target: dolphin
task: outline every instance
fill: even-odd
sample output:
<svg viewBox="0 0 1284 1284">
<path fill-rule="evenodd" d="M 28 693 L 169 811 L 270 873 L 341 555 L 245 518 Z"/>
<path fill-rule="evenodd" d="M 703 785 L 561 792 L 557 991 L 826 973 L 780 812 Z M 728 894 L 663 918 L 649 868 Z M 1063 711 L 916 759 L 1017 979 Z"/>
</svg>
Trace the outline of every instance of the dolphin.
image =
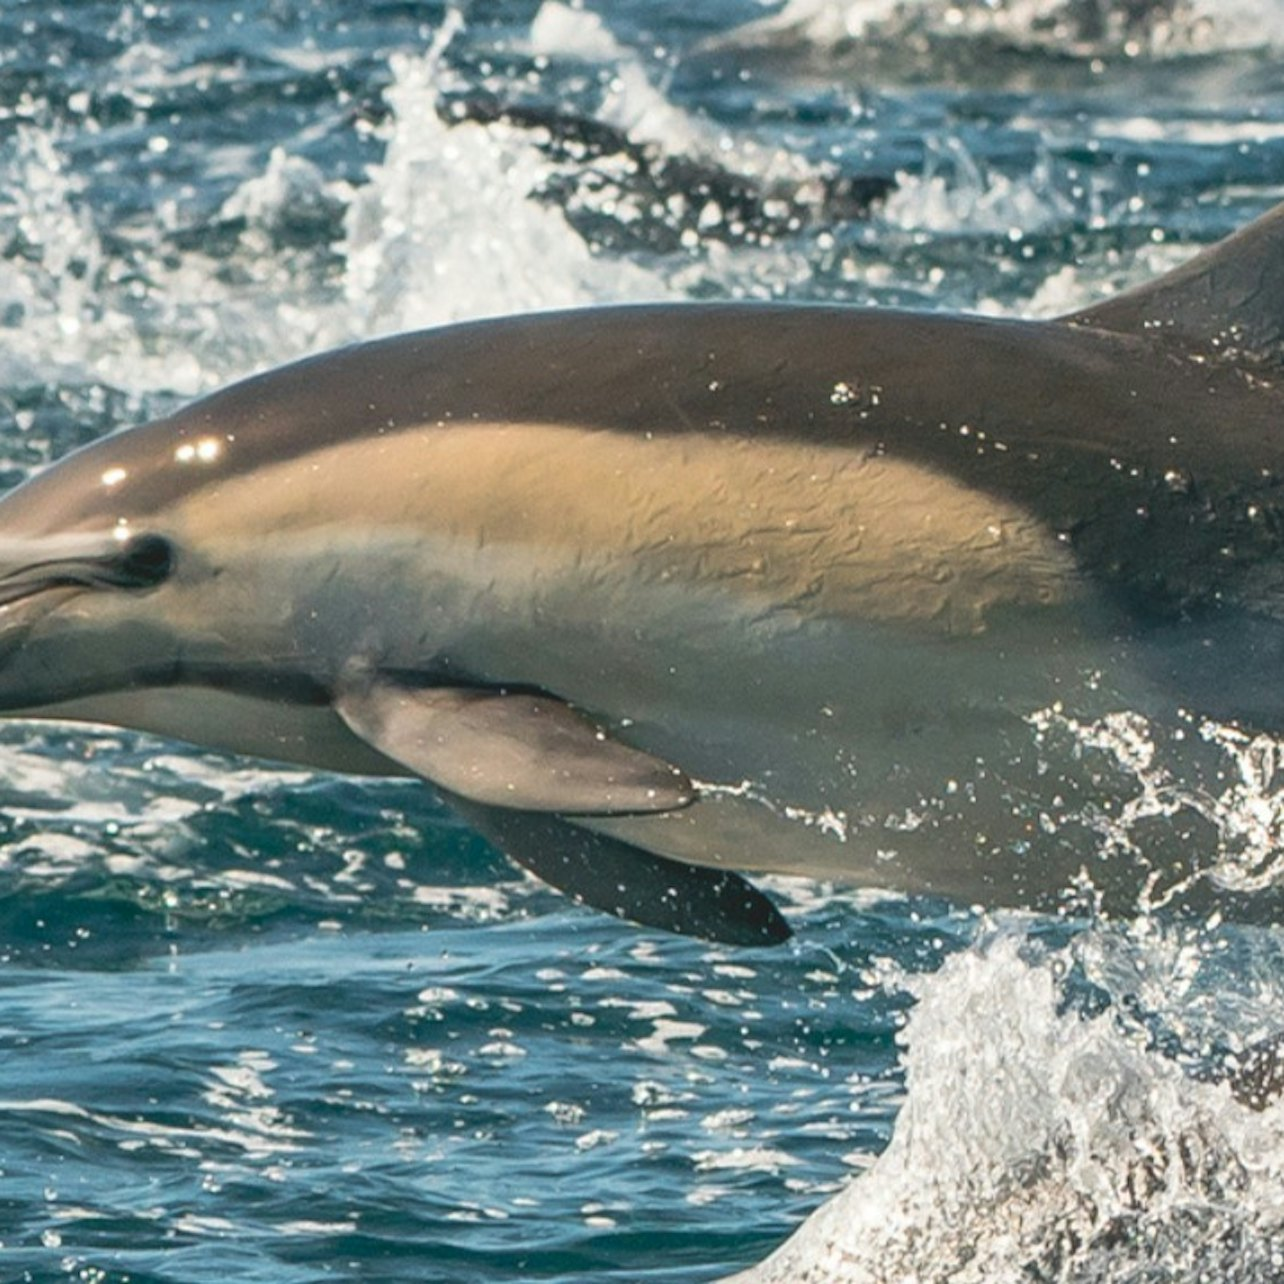
<svg viewBox="0 0 1284 1284">
<path fill-rule="evenodd" d="M 503 853 L 580 902 L 650 925 L 735 943 L 775 943 L 790 933 L 780 912 L 743 874 L 779 872 L 996 906 L 1060 907 L 1087 885 L 1105 912 L 1129 912 L 1150 896 L 1275 918 L 1279 896 L 1269 887 L 1235 897 L 1208 875 L 1211 855 L 1112 852 L 1073 819 L 1110 787 L 1073 754 L 1038 744 L 1031 717 L 1053 708 L 1085 717 L 1120 708 L 1169 719 L 1185 709 L 1263 729 L 1284 728 L 1284 206 L 1154 282 L 1062 319 L 1042 322 L 834 306 L 710 303 L 597 308 L 484 321 L 367 342 L 265 373 L 69 455 L 0 499 L 0 709 L 10 716 L 89 720 L 328 771 L 421 777 Z"/>
</svg>

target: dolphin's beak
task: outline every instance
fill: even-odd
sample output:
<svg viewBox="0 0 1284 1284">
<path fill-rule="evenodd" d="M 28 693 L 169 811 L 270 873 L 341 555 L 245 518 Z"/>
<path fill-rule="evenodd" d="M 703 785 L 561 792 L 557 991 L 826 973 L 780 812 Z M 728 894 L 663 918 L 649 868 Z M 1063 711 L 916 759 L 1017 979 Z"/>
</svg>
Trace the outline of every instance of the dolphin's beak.
<svg viewBox="0 0 1284 1284">
<path fill-rule="evenodd" d="M 120 556 L 120 543 L 108 537 L 60 536 L 30 538 L 0 538 L 0 663 L 6 662 L 24 644 L 33 626 L 42 618 L 83 590 L 111 581 L 111 568 Z"/>
<path fill-rule="evenodd" d="M 54 589 L 90 587 L 101 582 L 121 553 L 119 543 L 110 539 L 60 536 L 28 539 L 0 538 L 0 608 L 11 607 Z"/>
<path fill-rule="evenodd" d="M 158 583 L 170 573 L 171 551 L 167 540 L 155 535 L 127 538 L 73 535 L 21 540 L 0 538 L 0 607 L 11 605 L 55 589 L 113 588 L 144 588 Z"/>
<path fill-rule="evenodd" d="M 16 577 L 11 580 L 7 577 L 0 578 L 0 663 L 4 663 L 25 641 L 32 627 L 42 618 L 81 591 L 83 586 L 28 577 Z"/>
<path fill-rule="evenodd" d="M 92 581 L 80 575 L 75 569 L 62 567 L 55 564 L 37 564 L 29 567 L 18 568 L 7 573 L 0 573 L 0 608 L 11 607 L 54 589 L 87 587 Z"/>
</svg>

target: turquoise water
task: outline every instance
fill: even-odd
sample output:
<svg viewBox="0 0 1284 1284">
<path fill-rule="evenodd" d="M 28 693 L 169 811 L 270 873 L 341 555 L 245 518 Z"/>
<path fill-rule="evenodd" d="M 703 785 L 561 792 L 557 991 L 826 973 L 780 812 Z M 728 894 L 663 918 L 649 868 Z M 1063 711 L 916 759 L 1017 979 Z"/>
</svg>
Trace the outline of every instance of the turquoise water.
<svg viewBox="0 0 1284 1284">
<path fill-rule="evenodd" d="M 588 914 L 514 872 L 413 783 L 342 780 L 219 757 L 118 732 L 6 723 L 0 742 L 0 1278 L 39 1280 L 711 1281 L 755 1264 L 854 1177 L 768 1280 L 1270 1280 L 1284 1277 L 1284 1117 L 1248 1112 L 1206 1078 L 1231 1051 L 1284 1028 L 1282 939 L 1224 925 L 1063 923 L 769 880 L 798 934 L 780 951 L 717 950 Z M 1147 277 L 1271 206 L 1284 191 L 1284 5 L 1268 0 L 1131 5 L 1053 0 L 557 4 L 493 0 L 456 10 L 411 3 L 24 3 L 0 1 L 0 485 L 97 436 L 246 373 L 355 338 L 501 311 L 640 298 L 789 297 L 1055 315 Z M 1143 844 L 1196 813 L 1231 855 L 1268 863 L 1284 824 L 1276 745 L 1193 720 L 1176 734 L 1123 712 L 1096 727 L 1051 721 L 1046 735 L 1075 738 L 1129 805 L 1091 819 L 1104 845 Z M 1216 760 L 1212 794 L 1182 787 L 1193 754 Z"/>
<path fill-rule="evenodd" d="M 107 745 L 60 735 L 9 742 L 54 768 L 106 752 L 112 772 L 73 773 L 66 822 L 52 809 L 9 822 L 2 918 L 3 1166 L 0 1182 L 7 1277 L 47 1278 L 91 1266 L 113 1279 L 313 1279 L 325 1275 L 414 1280 L 697 1278 L 761 1255 L 847 1171 L 844 1155 L 882 1147 L 898 1094 L 892 1036 L 905 1001 L 861 981 L 860 964 L 885 953 L 933 967 L 964 922 L 930 921 L 895 903 L 880 913 L 820 902 L 799 914 L 804 944 L 784 951 L 727 951 L 623 929 L 517 877 L 413 786 L 235 774 L 231 763 L 188 774 L 186 760 L 138 743 Z"/>
</svg>

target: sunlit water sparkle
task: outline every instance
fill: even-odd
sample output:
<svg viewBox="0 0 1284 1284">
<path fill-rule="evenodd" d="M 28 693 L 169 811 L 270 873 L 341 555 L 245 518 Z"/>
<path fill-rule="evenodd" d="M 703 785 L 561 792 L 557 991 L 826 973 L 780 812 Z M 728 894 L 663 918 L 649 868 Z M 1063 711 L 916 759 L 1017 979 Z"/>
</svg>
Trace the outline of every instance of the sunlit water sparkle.
<svg viewBox="0 0 1284 1284">
<path fill-rule="evenodd" d="M 124 733 L 6 724 L 0 745 L 0 1258 L 6 1280 L 712 1281 L 759 1264 L 816 1208 L 825 1208 L 753 1281 L 1266 1281 L 1284 1278 L 1284 1107 L 1249 1113 L 1211 1076 L 1235 1052 L 1284 1028 L 1284 959 L 1277 931 L 1146 919 L 1129 925 L 1006 915 L 768 879 L 798 935 L 778 952 L 718 950 L 589 915 L 512 871 L 413 783 L 342 780 L 206 755 Z M 1091 4 L 1067 0 L 901 0 L 596 4 L 502 0 L 449 14 L 439 5 L 202 0 L 186 4 L 8 2 L 0 8 L 0 480 L 7 485 L 69 448 L 252 370 L 376 333 L 519 309 L 638 299 L 779 297 L 1055 315 L 1171 266 L 1284 195 L 1284 7 L 1272 0 Z M 1159 729 L 1127 709 L 1092 724 L 1031 710 L 1031 745 L 1095 762 L 1122 805 L 1082 818 L 1107 855 L 1199 831 L 1245 888 L 1272 877 L 1284 809 L 1278 746 L 1199 719 Z"/>
</svg>

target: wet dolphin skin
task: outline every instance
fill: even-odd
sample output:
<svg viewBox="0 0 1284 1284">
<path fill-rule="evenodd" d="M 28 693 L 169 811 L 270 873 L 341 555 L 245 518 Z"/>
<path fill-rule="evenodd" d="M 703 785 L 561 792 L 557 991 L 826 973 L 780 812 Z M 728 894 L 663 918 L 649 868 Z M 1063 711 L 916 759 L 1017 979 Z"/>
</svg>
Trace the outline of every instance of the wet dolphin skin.
<svg viewBox="0 0 1284 1284">
<path fill-rule="evenodd" d="M 87 719 L 169 735 L 202 745 L 338 771 L 421 776 L 504 853 L 583 902 L 646 924 L 747 944 L 787 937 L 782 917 L 740 872 L 781 871 L 998 905 L 1053 906 L 1086 880 L 1103 906 L 1126 910 L 1148 895 L 1196 905 L 1226 900 L 1204 869 L 1121 859 L 1086 867 L 1084 850 L 1055 836 L 1057 816 L 1094 787 L 1074 762 L 1039 757 L 1030 729 L 1037 710 L 1195 710 L 1269 730 L 1284 727 L 1283 395 L 1277 387 L 1284 319 L 1284 211 L 1277 210 L 1150 285 L 1059 321 L 1035 322 L 834 307 L 721 304 L 604 308 L 474 323 L 353 346 L 247 380 L 162 420 L 103 439 L 57 463 L 0 501 L 0 707 L 16 716 Z M 1268 893 L 1228 901 L 1237 912 L 1274 918 L 1279 908 Z"/>
</svg>

